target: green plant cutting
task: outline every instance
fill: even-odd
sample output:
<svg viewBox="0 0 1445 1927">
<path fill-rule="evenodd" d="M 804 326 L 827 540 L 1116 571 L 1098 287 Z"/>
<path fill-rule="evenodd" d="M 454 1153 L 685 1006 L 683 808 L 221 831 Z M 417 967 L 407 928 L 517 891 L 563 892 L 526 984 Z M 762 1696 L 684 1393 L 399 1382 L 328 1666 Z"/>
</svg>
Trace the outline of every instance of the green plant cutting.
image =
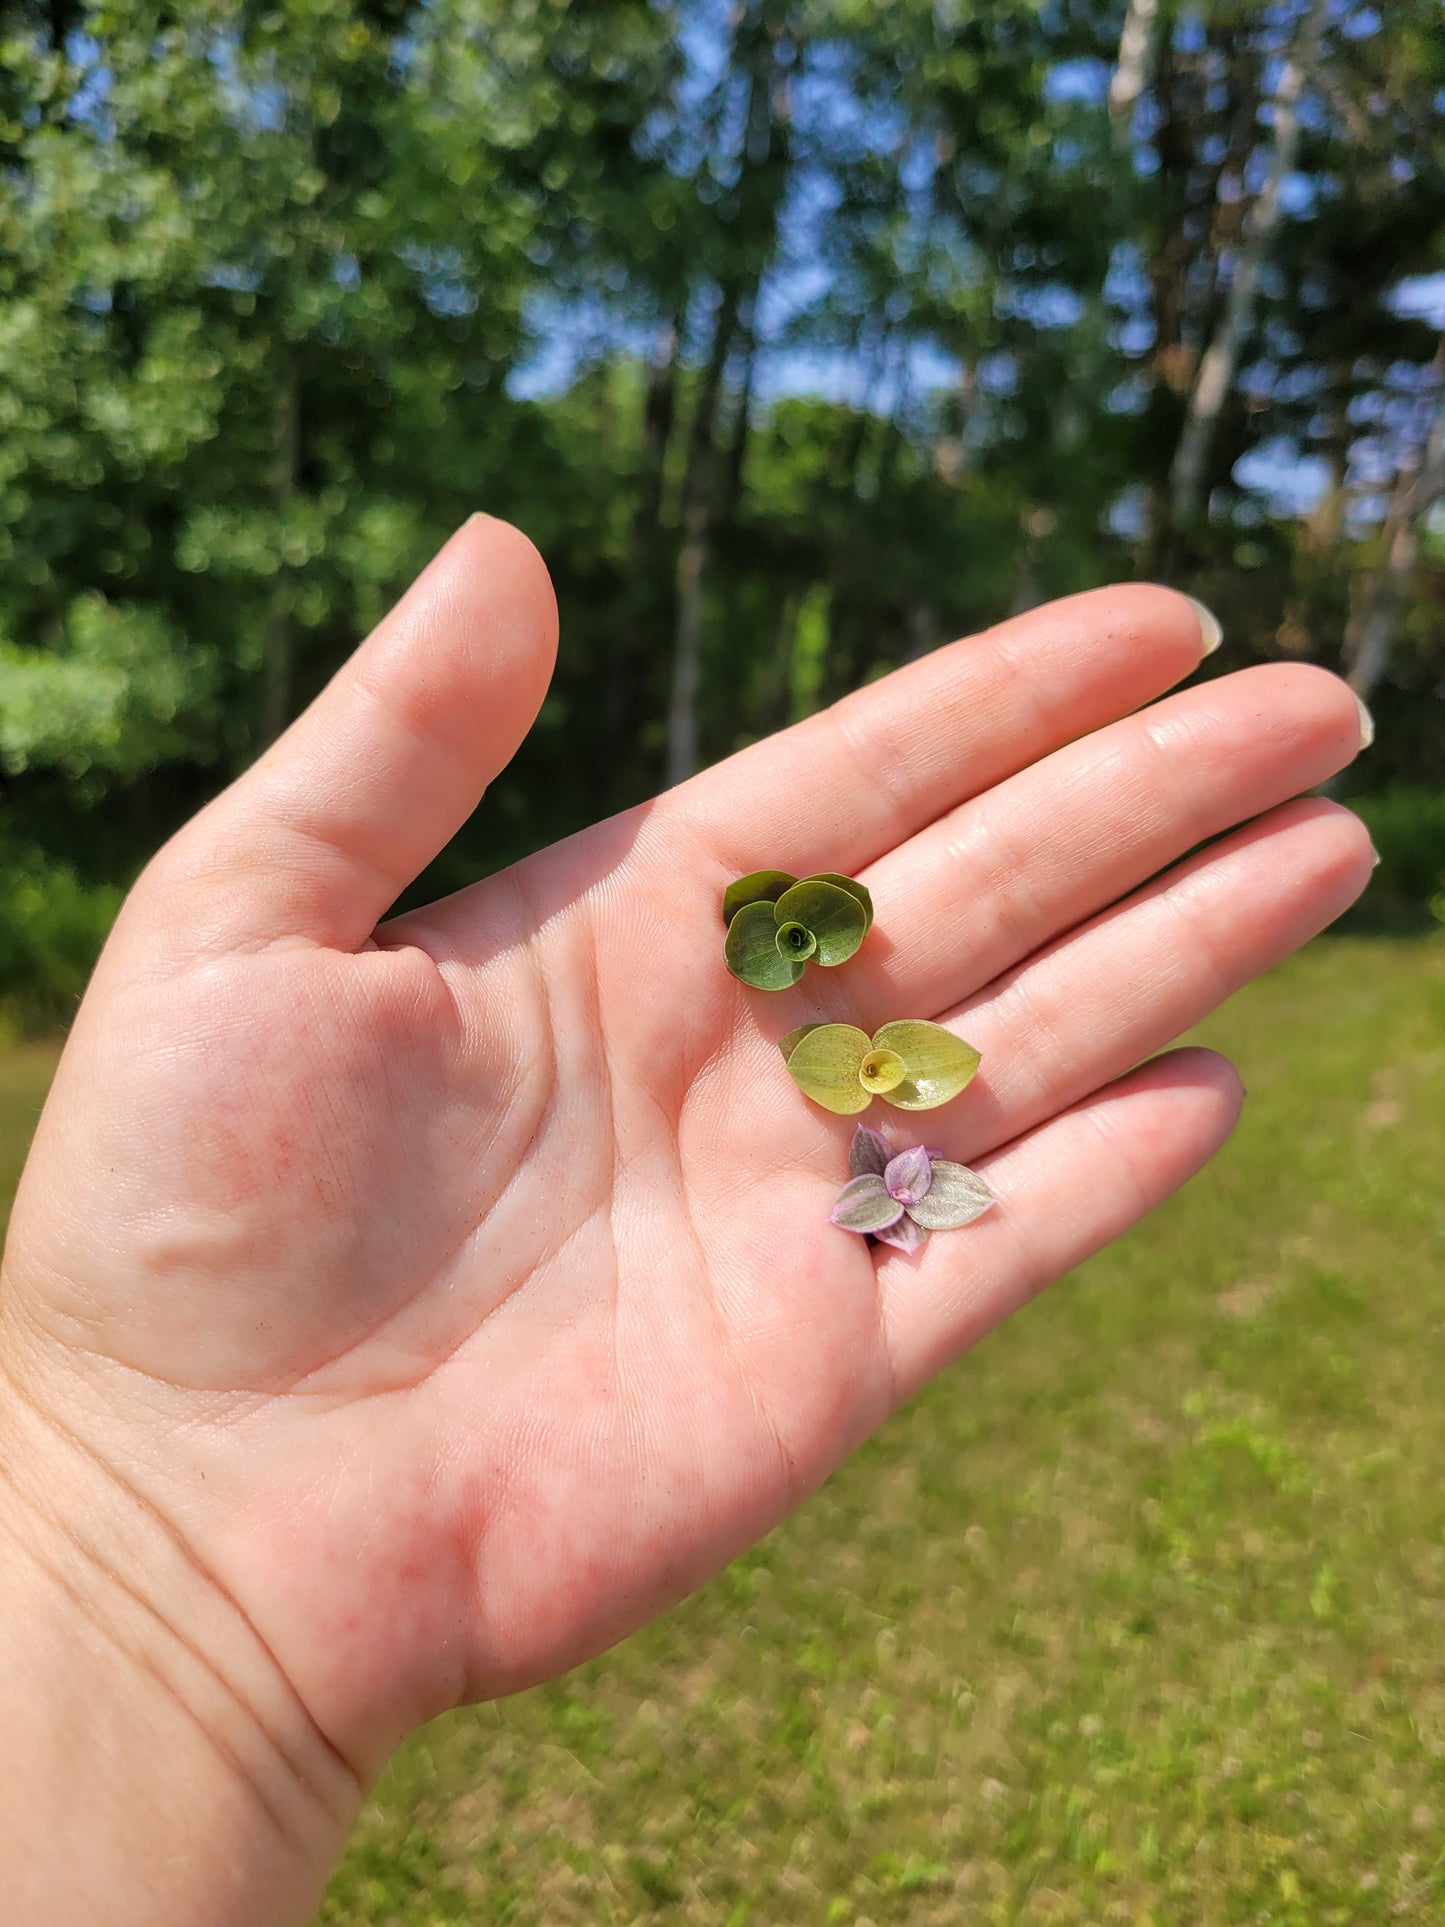
<svg viewBox="0 0 1445 1927">
<path fill-rule="evenodd" d="M 873 921 L 873 906 L 867 889 L 856 881 L 833 873 L 821 873 L 801 880 L 783 871 L 763 870 L 738 879 L 726 889 L 723 908 L 727 931 L 724 956 L 730 973 L 757 990 L 783 990 L 799 982 L 810 960 L 828 969 L 844 963 L 858 951 Z"/>
</svg>

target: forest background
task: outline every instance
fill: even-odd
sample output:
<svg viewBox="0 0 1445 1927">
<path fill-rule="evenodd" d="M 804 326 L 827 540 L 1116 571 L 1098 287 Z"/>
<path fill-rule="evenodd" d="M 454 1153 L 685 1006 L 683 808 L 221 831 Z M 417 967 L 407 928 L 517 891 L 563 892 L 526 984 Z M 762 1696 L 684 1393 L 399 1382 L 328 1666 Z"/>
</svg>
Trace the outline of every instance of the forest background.
<svg viewBox="0 0 1445 1927">
<path fill-rule="evenodd" d="M 1288 655 L 1346 672 L 1379 721 L 1361 803 L 1384 857 L 1376 915 L 1445 921 L 1445 44 L 1436 1 L 946 0 L 194 0 L 0 0 L 0 1003 L 12 1029 L 65 1019 L 126 883 L 165 835 L 282 729 L 457 523 L 479 506 L 522 524 L 551 565 L 563 614 L 559 672 L 532 739 L 424 886 L 452 888 L 787 722 L 900 661 L 1053 595 L 1135 574 L 1176 582 L 1215 608 L 1229 640 L 1210 668 Z"/>
</svg>

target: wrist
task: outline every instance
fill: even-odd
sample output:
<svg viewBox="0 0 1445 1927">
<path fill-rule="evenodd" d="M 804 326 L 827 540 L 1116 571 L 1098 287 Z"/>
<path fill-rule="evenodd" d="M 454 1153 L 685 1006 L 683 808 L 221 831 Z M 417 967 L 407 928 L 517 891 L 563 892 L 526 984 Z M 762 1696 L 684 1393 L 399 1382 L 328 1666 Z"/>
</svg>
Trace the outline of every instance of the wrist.
<svg viewBox="0 0 1445 1927">
<path fill-rule="evenodd" d="M 165 1921 L 179 1927 L 237 1927 L 309 1920 L 360 1802 L 356 1777 L 316 1726 L 244 1613 L 197 1561 L 175 1529 L 12 1371 L 0 1370 L 0 1696 L 8 1729 L 0 1761 L 0 1844 L 7 1872 L 7 1921 L 25 1927 L 75 1918 L 106 1927 Z"/>
</svg>

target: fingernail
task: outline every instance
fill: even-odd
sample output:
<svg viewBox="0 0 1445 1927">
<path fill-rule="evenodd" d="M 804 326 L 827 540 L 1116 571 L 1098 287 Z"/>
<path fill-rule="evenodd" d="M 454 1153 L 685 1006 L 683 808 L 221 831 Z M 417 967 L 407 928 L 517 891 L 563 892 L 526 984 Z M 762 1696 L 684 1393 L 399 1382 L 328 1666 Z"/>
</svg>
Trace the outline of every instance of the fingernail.
<svg viewBox="0 0 1445 1927">
<path fill-rule="evenodd" d="M 1377 869 L 1381 866 L 1382 859 L 1381 855 L 1372 843 L 1372 870 Z"/>
<path fill-rule="evenodd" d="M 1186 594 L 1185 598 L 1195 610 L 1200 624 L 1203 647 L 1202 657 L 1210 655 L 1221 646 L 1223 638 L 1222 625 L 1212 611 L 1198 598 Z"/>
<path fill-rule="evenodd" d="M 1375 728 L 1372 716 L 1362 699 L 1356 697 L 1360 720 L 1360 749 L 1366 749 L 1372 745 L 1375 735 Z"/>
</svg>

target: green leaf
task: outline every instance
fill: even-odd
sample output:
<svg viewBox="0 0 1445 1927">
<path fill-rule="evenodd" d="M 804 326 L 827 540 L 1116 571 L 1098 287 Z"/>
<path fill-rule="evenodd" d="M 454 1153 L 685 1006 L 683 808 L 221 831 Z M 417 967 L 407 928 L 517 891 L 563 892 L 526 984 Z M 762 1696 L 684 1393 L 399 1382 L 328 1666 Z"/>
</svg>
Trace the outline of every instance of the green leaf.
<svg viewBox="0 0 1445 1927">
<path fill-rule="evenodd" d="M 883 1025 L 872 1038 L 873 1048 L 893 1051 L 903 1058 L 909 1070 L 905 1080 L 884 1096 L 887 1103 L 906 1110 L 928 1110 L 955 1098 L 970 1083 L 981 1061 L 978 1051 L 942 1026 L 921 1020 L 902 1020 Z"/>
<path fill-rule="evenodd" d="M 993 1195 L 980 1177 L 961 1164 L 934 1159 L 931 1165 L 932 1177 L 927 1193 L 908 1206 L 909 1215 L 920 1225 L 933 1230 L 957 1228 L 972 1222 L 986 1212 L 994 1202 Z"/>
<path fill-rule="evenodd" d="M 864 908 L 867 920 L 867 928 L 871 928 L 874 918 L 874 910 L 870 893 L 865 886 L 855 880 L 836 873 L 823 872 L 811 877 L 806 881 L 825 882 L 845 890 L 854 896 Z"/>
<path fill-rule="evenodd" d="M 810 1033 L 822 1027 L 821 1022 L 808 1022 L 791 1030 L 779 1041 L 779 1048 L 786 1062 L 797 1045 Z"/>
<path fill-rule="evenodd" d="M 775 942 L 781 956 L 795 962 L 805 962 L 814 955 L 817 949 L 817 941 L 813 934 L 804 923 L 796 921 L 785 921 L 776 927 Z"/>
<path fill-rule="evenodd" d="M 740 908 L 729 923 L 725 947 L 725 959 L 730 972 L 746 984 L 763 990 L 781 990 L 796 984 L 806 968 L 804 961 L 791 961 L 780 953 L 776 942 L 777 930 L 772 904 L 767 901 L 759 901 Z"/>
<path fill-rule="evenodd" d="M 856 896 L 832 883 L 816 879 L 807 879 L 792 886 L 777 900 L 775 912 L 779 924 L 795 921 L 804 925 L 817 940 L 816 961 L 826 967 L 839 965 L 855 954 L 868 930 L 867 910 Z"/>
<path fill-rule="evenodd" d="M 774 902 L 798 880 L 790 874 L 775 870 L 761 870 L 736 880 L 726 888 L 723 903 L 724 920 L 730 927 L 739 909 L 753 903 Z"/>
<path fill-rule="evenodd" d="M 788 1070 L 805 1094 L 824 1108 L 841 1115 L 852 1115 L 865 1110 L 872 1099 L 859 1080 L 859 1069 L 871 1043 L 862 1030 L 842 1024 L 821 1024 L 811 1027 L 786 1060 Z"/>
</svg>

